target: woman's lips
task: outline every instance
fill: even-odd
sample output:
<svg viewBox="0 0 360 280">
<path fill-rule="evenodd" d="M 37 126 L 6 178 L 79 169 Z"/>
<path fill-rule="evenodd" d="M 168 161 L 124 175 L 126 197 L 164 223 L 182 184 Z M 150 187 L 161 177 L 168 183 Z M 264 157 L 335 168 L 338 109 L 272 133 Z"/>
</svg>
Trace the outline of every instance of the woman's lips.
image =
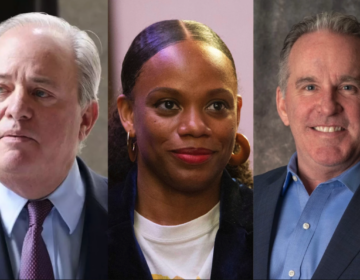
<svg viewBox="0 0 360 280">
<path fill-rule="evenodd" d="M 214 151 L 208 149 L 202 148 L 185 148 L 181 149 L 173 150 L 172 153 L 179 159 L 189 164 L 200 164 L 205 162 L 208 161 L 214 152 Z"/>
</svg>

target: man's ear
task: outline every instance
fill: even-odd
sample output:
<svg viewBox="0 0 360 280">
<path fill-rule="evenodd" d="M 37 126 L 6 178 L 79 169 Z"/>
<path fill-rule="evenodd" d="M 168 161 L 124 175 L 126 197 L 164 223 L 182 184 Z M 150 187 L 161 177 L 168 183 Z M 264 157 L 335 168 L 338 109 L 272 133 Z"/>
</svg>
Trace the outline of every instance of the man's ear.
<svg viewBox="0 0 360 280">
<path fill-rule="evenodd" d="M 237 95 L 237 127 L 239 126 L 240 120 L 241 111 L 242 105 L 242 99 L 241 95 Z"/>
<path fill-rule="evenodd" d="M 129 137 L 135 137 L 136 132 L 134 126 L 134 119 L 133 102 L 128 98 L 124 95 L 122 94 L 118 97 L 117 102 L 117 107 L 119 116 L 122 124 L 126 131 L 130 133 Z"/>
<path fill-rule="evenodd" d="M 280 87 L 277 87 L 276 94 L 276 100 L 277 110 L 280 117 L 284 124 L 284 125 L 289 126 L 289 123 L 287 110 L 285 97 L 283 97 Z"/>
<path fill-rule="evenodd" d="M 99 114 L 99 110 L 98 103 L 97 101 L 94 101 L 84 109 L 82 111 L 82 120 L 80 125 L 79 140 L 82 141 L 87 137 L 94 125 L 97 119 Z"/>
</svg>

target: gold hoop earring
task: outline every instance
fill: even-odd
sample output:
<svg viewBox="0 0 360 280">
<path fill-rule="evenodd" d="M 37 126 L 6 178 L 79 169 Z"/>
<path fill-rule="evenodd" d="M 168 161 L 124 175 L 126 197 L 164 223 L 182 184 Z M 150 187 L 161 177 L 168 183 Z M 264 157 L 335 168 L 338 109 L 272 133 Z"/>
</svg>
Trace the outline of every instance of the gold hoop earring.
<svg viewBox="0 0 360 280">
<path fill-rule="evenodd" d="M 236 142 L 241 148 L 240 147 L 240 152 L 236 154 L 232 153 L 231 157 L 229 161 L 229 164 L 233 166 L 238 166 L 246 162 L 246 161 L 249 157 L 250 153 L 250 145 L 248 140 L 245 136 L 240 133 L 237 133 L 236 136 Z"/>
<path fill-rule="evenodd" d="M 130 138 L 130 132 L 127 132 L 127 145 L 129 157 L 132 162 L 135 162 L 136 160 L 137 155 L 136 146 L 136 141 L 133 142 L 133 139 L 135 138 Z"/>
</svg>

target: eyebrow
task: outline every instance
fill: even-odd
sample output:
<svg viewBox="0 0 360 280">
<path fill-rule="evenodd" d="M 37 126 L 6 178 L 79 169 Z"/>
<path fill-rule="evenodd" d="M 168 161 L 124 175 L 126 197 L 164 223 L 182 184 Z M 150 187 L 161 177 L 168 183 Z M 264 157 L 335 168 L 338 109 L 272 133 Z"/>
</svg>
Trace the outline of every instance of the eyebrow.
<svg viewBox="0 0 360 280">
<path fill-rule="evenodd" d="M 33 76 L 35 77 L 30 77 L 30 79 L 29 80 L 34 83 L 47 85 L 51 86 L 55 88 L 57 87 L 55 82 L 48 78 L 39 76 Z M 0 79 L 5 80 L 10 80 L 12 76 L 8 74 L 0 74 Z"/>
<path fill-rule="evenodd" d="M 296 80 L 295 84 L 296 88 L 299 88 L 302 84 L 307 83 L 312 83 L 316 82 L 316 78 L 312 76 L 307 76 L 309 77 L 300 77 L 300 78 Z"/>
<path fill-rule="evenodd" d="M 360 77 L 354 77 L 349 75 L 345 75 L 340 77 L 340 82 L 354 82 L 358 84 L 359 86 L 360 84 Z"/>
<path fill-rule="evenodd" d="M 155 87 L 155 88 L 151 90 L 148 94 L 148 96 L 155 92 L 160 91 L 173 95 L 178 96 L 176 95 L 181 95 L 179 91 L 175 89 L 167 87 Z M 213 89 L 207 92 L 208 95 L 210 96 L 220 94 L 227 94 L 233 96 L 233 93 L 230 91 L 224 88 L 216 88 L 218 89 Z"/>
<path fill-rule="evenodd" d="M 54 87 L 56 86 L 55 82 L 48 78 L 44 77 L 38 77 L 34 76 L 36 77 L 31 77 L 30 80 L 31 81 L 38 84 L 42 84 L 49 85 Z"/>
<path fill-rule="evenodd" d="M 6 74 L 0 74 L 0 79 L 5 79 L 3 80 L 10 79 L 10 75 Z"/>
</svg>

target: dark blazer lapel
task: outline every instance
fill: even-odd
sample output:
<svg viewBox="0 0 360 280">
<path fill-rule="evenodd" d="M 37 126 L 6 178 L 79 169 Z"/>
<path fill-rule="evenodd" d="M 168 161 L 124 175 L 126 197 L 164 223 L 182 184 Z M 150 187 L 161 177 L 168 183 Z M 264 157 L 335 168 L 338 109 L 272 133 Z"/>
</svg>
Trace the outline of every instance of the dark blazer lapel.
<svg viewBox="0 0 360 280">
<path fill-rule="evenodd" d="M 96 185 L 103 184 L 105 183 L 97 178 L 83 163 L 78 161 L 79 169 L 86 186 L 85 211 L 85 215 L 81 248 L 81 260 L 85 260 L 84 265 L 84 270 L 83 279 L 106 279 L 107 277 L 108 264 L 107 259 L 108 254 L 107 247 L 107 238 L 106 234 L 107 224 L 107 214 L 106 210 L 99 202 L 96 198 L 95 193 Z"/>
<path fill-rule="evenodd" d="M 252 279 L 253 258 L 252 251 L 253 247 L 252 228 L 253 218 L 252 214 L 253 204 L 253 198 L 252 191 L 245 187 L 241 187 L 231 179 L 230 175 L 225 171 L 222 178 L 222 182 L 220 204 L 220 223 L 218 232 L 216 236 L 214 250 L 212 271 L 211 272 L 211 279 Z"/>
<path fill-rule="evenodd" d="M 136 196 L 136 182 L 137 178 L 136 167 L 130 171 L 124 184 L 115 186 L 115 187 L 109 190 L 109 227 L 108 231 L 109 247 L 109 279 L 152 279 L 152 277 L 144 256 L 136 239 L 133 227 L 134 219 L 134 212 Z"/>
<path fill-rule="evenodd" d="M 0 279 L 14 279 L 12 268 L 8 252 L 7 243 L 6 245 L 5 234 L 0 221 Z"/>
<path fill-rule="evenodd" d="M 263 175 L 254 178 L 254 254 L 254 279 L 267 279 L 268 277 L 271 248 L 273 240 L 272 234 L 275 214 L 282 188 L 286 178 L 287 170 L 285 166 Z M 265 175 L 265 179 L 263 179 Z"/>
<path fill-rule="evenodd" d="M 321 260 L 313 276 L 313 279 L 338 279 L 354 258 L 360 251 L 360 206 L 359 208 L 360 200 L 360 187 L 355 193 L 347 208 L 344 213 L 342 218 L 339 223 Z"/>
</svg>

